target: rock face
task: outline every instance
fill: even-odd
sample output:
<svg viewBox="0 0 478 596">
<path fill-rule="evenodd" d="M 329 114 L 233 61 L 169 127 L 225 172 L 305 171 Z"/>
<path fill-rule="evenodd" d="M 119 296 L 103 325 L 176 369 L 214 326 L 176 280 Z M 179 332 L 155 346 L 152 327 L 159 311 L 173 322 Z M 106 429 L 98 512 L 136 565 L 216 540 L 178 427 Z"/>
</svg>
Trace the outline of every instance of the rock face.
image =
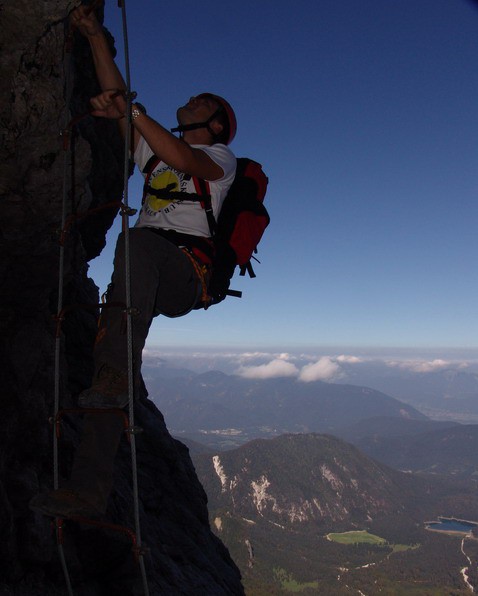
<svg viewBox="0 0 478 596">
<path fill-rule="evenodd" d="M 59 135 L 73 116 L 87 112 L 88 98 L 98 90 L 87 46 L 82 38 L 75 39 L 72 52 L 65 55 L 66 16 L 77 2 L 62 0 L 46 0 L 35 3 L 19 0 L 0 6 L 0 63 L 2 83 L 0 90 L 1 143 L 0 148 L 0 283 L 0 328 L 2 431 L 0 438 L 0 526 L 2 530 L 0 589 L 1 594 L 50 595 L 67 593 L 50 521 L 28 510 L 29 499 L 40 490 L 52 486 L 52 430 L 48 422 L 54 405 L 54 356 L 58 294 L 59 241 L 64 194 L 68 216 L 122 199 L 123 144 L 113 123 L 86 117 L 72 129 L 69 144 Z M 161 414 L 145 396 L 138 403 L 135 422 L 145 430 L 137 439 L 143 543 L 150 549 L 145 562 L 151 594 L 243 594 L 239 572 L 222 543 L 210 532 L 205 496 L 185 447 L 169 435 Z M 64 529 L 64 549 L 75 595 L 143 594 L 138 568 L 132 556 L 130 539 L 116 532 L 67 522 Z M 74 220 L 65 238 L 63 304 L 98 303 L 98 289 L 88 277 L 88 260 L 100 253 L 117 208 L 108 208 L 88 217 Z M 96 312 L 75 308 L 65 318 L 61 327 L 60 390 L 62 407 L 75 406 L 77 393 L 89 385 L 92 371 L 91 351 L 96 329 Z M 132 527 L 132 501 L 130 485 L 130 449 L 126 441 L 119 451 L 114 490 L 107 513 L 108 521 Z M 80 417 L 70 417 L 64 422 L 60 448 L 60 471 L 66 474 L 79 436 Z M 70 75 L 72 93 L 69 99 L 67 79 Z"/>
</svg>

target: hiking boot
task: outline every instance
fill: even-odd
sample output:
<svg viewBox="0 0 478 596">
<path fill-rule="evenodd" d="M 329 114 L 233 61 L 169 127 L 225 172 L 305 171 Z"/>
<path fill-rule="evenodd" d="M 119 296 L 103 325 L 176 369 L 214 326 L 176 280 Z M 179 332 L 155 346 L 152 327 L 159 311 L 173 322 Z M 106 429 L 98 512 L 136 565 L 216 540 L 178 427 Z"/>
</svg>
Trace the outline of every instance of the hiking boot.
<svg viewBox="0 0 478 596">
<path fill-rule="evenodd" d="M 104 513 L 92 505 L 92 504 L 80 497 L 78 493 L 74 491 L 65 489 L 58 489 L 45 493 L 41 493 L 32 498 L 29 504 L 30 509 L 47 516 L 63 518 L 73 518 L 77 517 L 96 518 Z"/>
<path fill-rule="evenodd" d="M 128 381 L 128 377 L 125 373 L 106 364 L 104 364 L 97 373 L 92 386 L 88 389 L 84 390 L 79 396 L 78 403 L 80 407 L 87 408 L 99 408 L 103 409 L 114 408 L 123 408 L 129 403 Z"/>
</svg>

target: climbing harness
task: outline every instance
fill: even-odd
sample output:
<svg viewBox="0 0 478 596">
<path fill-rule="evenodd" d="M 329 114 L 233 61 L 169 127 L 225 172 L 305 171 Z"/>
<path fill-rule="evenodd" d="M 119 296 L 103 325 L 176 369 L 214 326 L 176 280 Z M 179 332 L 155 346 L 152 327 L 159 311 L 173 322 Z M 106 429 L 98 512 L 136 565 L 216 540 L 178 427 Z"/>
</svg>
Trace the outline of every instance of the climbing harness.
<svg viewBox="0 0 478 596">
<path fill-rule="evenodd" d="M 201 287 L 201 303 L 206 303 L 210 300 L 208 293 L 208 283 L 210 275 L 210 267 L 199 261 L 199 260 L 189 249 L 185 247 L 181 247 L 181 249 L 191 262 Z"/>
<path fill-rule="evenodd" d="M 61 133 L 63 144 L 63 187 L 61 228 L 60 239 L 58 299 L 56 319 L 57 323 L 55 338 L 53 444 L 53 478 L 54 490 L 59 489 L 59 453 L 58 444 L 61 421 L 64 414 L 89 414 L 101 415 L 107 412 L 116 413 L 124 418 L 124 430 L 130 444 L 132 476 L 134 531 L 119 525 L 82 518 L 75 518 L 76 522 L 124 533 L 130 537 L 134 556 L 140 568 L 144 595 L 149 596 L 149 590 L 144 560 L 147 549 L 142 545 L 140 525 L 137 460 L 135 436 L 143 430 L 134 425 L 134 396 L 132 342 L 132 317 L 136 311 L 131 304 L 131 286 L 129 234 L 128 217 L 136 212 L 128 206 L 128 181 L 130 172 L 129 155 L 131 136 L 131 104 L 135 94 L 131 92 L 128 40 L 125 0 L 118 0 L 118 5 L 122 12 L 122 22 L 124 47 L 126 90 L 117 92 L 124 94 L 127 105 L 126 114 L 127 122 L 124 147 L 124 158 L 123 201 L 110 203 L 84 213 L 67 215 L 68 183 L 68 175 L 71 168 L 71 145 L 73 129 L 89 112 L 68 120 L 68 107 L 71 103 L 72 90 L 71 71 L 73 35 L 73 28 L 67 24 L 64 49 L 65 105 L 66 126 Z M 129 406 L 127 416 L 122 410 L 110 409 L 78 409 L 60 410 L 60 365 L 61 343 L 61 324 L 67 312 L 77 308 L 100 310 L 105 307 L 112 308 L 122 307 L 126 316 L 126 327 L 128 358 L 128 384 Z M 67 235 L 72 224 L 79 219 L 97 211 L 119 207 L 122 215 L 125 246 L 126 290 L 125 303 L 113 303 L 96 305 L 76 304 L 64 306 L 63 292 L 65 269 L 65 245 Z M 63 547 L 64 519 L 56 518 L 54 523 L 59 556 L 69 596 L 73 596 L 73 590 Z M 89 11 L 94 10 L 101 2 L 94 0 L 89 7 Z"/>
</svg>

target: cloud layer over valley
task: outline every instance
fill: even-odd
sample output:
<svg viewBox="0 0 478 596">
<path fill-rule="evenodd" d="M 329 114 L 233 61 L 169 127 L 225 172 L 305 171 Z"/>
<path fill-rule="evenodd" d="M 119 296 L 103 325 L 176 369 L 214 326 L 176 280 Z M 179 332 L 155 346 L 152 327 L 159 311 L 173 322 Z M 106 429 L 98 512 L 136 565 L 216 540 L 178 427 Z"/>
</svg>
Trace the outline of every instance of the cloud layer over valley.
<svg viewBox="0 0 478 596">
<path fill-rule="evenodd" d="M 296 377 L 298 381 L 307 383 L 316 381 L 335 382 L 359 384 L 362 377 L 373 375 L 392 377 L 440 372 L 449 374 L 463 372 L 478 374 L 478 354 L 471 350 L 466 354 L 461 352 L 443 357 L 434 353 L 419 355 L 397 350 L 397 353 L 390 352 L 379 355 L 361 350 L 356 353 L 322 353 L 311 351 L 296 352 L 244 351 L 184 351 L 148 348 L 143 355 L 146 366 L 186 369 L 194 373 L 199 373 L 216 370 L 250 379 L 268 379 L 286 377 Z"/>
</svg>

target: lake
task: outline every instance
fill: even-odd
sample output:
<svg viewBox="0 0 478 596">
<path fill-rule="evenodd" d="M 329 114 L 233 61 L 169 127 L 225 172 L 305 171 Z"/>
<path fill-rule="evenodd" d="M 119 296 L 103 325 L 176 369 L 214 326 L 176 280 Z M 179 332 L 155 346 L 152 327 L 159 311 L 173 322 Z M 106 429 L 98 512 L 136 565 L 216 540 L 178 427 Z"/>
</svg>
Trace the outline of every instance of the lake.
<svg viewBox="0 0 478 596">
<path fill-rule="evenodd" d="M 460 520 L 449 518 L 439 517 L 438 521 L 432 522 L 426 522 L 426 529 L 443 532 L 456 532 L 466 534 L 470 532 L 474 528 L 478 527 L 478 522 L 473 522 L 464 520 Z"/>
</svg>

